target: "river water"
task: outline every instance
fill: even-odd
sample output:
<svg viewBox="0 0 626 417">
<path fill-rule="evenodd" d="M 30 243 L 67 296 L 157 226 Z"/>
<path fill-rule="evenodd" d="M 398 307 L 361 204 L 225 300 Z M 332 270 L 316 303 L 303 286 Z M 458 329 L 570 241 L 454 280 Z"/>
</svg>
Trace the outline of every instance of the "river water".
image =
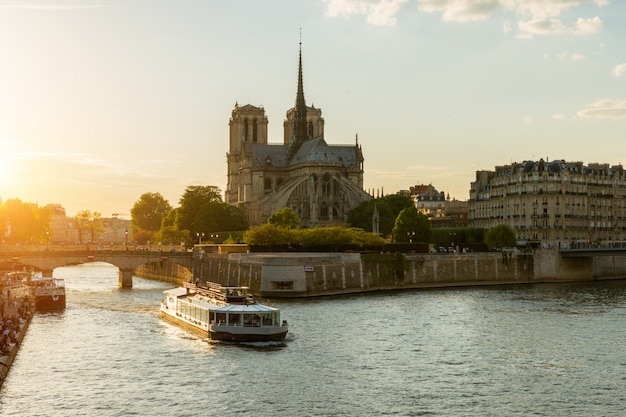
<svg viewBox="0 0 626 417">
<path fill-rule="evenodd" d="M 546 285 L 418 291 L 292 301 L 272 300 L 272 304 L 281 307 L 291 329 L 285 344 L 241 346 L 207 342 L 159 319 L 160 294 L 172 284 L 135 278 L 132 290 L 117 287 L 118 269 L 105 264 L 95 263 L 55 269 L 54 276 L 66 278 L 68 306 L 64 313 L 36 314 L 0 394 L 0 416 L 477 416 L 623 416 L 626 403 L 626 282 Z"/>
</svg>

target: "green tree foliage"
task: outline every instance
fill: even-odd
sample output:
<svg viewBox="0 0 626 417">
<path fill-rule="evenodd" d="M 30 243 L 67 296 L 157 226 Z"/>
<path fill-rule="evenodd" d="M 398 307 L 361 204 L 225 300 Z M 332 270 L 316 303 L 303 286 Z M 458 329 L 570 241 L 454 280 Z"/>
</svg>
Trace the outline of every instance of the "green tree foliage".
<svg viewBox="0 0 626 417">
<path fill-rule="evenodd" d="M 18 199 L 9 199 L 4 204 L 0 213 L 0 230 L 6 241 L 11 242 L 45 242 L 47 237 L 46 232 L 49 228 L 51 214 L 50 210 L 31 203 L 25 203 Z"/>
<path fill-rule="evenodd" d="M 267 222 L 274 225 L 284 227 L 290 229 L 295 229 L 301 226 L 301 220 L 293 210 L 292 208 L 286 207 L 282 209 L 275 212 L 269 217 Z"/>
<path fill-rule="evenodd" d="M 155 232 L 161 228 L 162 221 L 172 209 L 172 208 L 168 201 L 159 193 L 145 193 L 140 196 L 139 200 L 136 201 L 131 209 L 131 222 L 133 233 L 142 230 Z"/>
<path fill-rule="evenodd" d="M 385 242 L 381 237 L 375 234 L 358 229 L 354 229 L 342 227 L 327 227 L 307 229 L 291 229 L 267 223 L 250 229 L 244 234 L 244 242 L 253 246 L 302 247 L 331 246 L 351 245 L 361 247 L 365 247 L 382 246 Z"/>
<path fill-rule="evenodd" d="M 378 208 L 379 216 L 379 232 L 384 236 L 391 235 L 395 220 L 401 210 L 409 207 L 414 206 L 412 199 L 406 195 L 394 194 L 363 202 L 358 206 L 352 209 L 348 214 L 348 220 L 352 227 L 360 228 L 366 231 L 372 232 L 372 224 L 374 207 Z"/>
<path fill-rule="evenodd" d="M 88 242 L 94 243 L 97 234 L 104 232 L 104 227 L 101 213 L 94 211 L 93 213 L 89 210 L 83 210 L 78 212 L 74 218 L 74 224 L 77 230 L 78 234 L 79 243 L 85 243 L 85 234 L 89 238 Z"/>
<path fill-rule="evenodd" d="M 297 244 L 299 244 L 299 240 L 294 230 L 267 223 L 250 228 L 244 235 L 244 242 L 249 245 L 268 246 L 287 246 Z"/>
<path fill-rule="evenodd" d="M 222 202 L 219 188 L 214 186 L 188 186 L 180 200 L 180 207 L 170 210 L 162 219 L 160 231 L 155 237 L 164 242 L 184 242 L 188 244 L 194 243 L 198 234 L 205 233 L 205 240 L 211 232 L 236 231 L 242 231 L 248 228 L 247 217 L 243 210 L 235 206 Z"/>
<path fill-rule="evenodd" d="M 198 218 L 197 214 L 203 205 L 211 202 L 222 203 L 221 192 L 217 186 L 188 186 L 179 201 L 179 208 L 177 218 L 177 226 L 179 230 L 188 230 L 193 234 L 201 230 L 195 223 Z"/>
<path fill-rule="evenodd" d="M 248 228 L 247 218 L 244 212 L 240 209 L 227 203 L 219 202 L 207 202 L 199 207 L 196 217 L 194 221 L 194 225 L 196 232 L 205 233 L 224 231 L 240 230 L 244 230 Z"/>
<path fill-rule="evenodd" d="M 153 246 L 155 242 L 155 237 L 154 233 L 148 230 L 142 230 L 135 232 L 132 237 L 134 242 L 135 243 L 141 245 L 147 245 L 149 241 Z"/>
<path fill-rule="evenodd" d="M 230 221 L 229 230 L 234 231 L 242 231 L 247 230 L 249 226 L 247 216 L 244 211 L 240 208 L 229 204 L 227 204 L 227 209 Z"/>
<path fill-rule="evenodd" d="M 510 227 L 504 224 L 501 224 L 490 229 L 485 233 L 484 240 L 486 245 L 490 248 L 495 248 L 512 247 L 516 246 L 517 242 L 516 238 L 515 233 Z"/>
<path fill-rule="evenodd" d="M 430 222 L 426 216 L 418 211 L 412 204 L 411 207 L 403 209 L 398 215 L 395 222 L 392 233 L 394 242 L 422 242 L 426 243 L 430 241 L 432 233 Z"/>
<path fill-rule="evenodd" d="M 165 244 L 171 244 L 177 246 L 182 243 L 191 242 L 191 237 L 189 231 L 179 231 L 176 227 L 172 225 L 173 226 L 163 226 L 159 233 L 159 239 Z"/>
</svg>

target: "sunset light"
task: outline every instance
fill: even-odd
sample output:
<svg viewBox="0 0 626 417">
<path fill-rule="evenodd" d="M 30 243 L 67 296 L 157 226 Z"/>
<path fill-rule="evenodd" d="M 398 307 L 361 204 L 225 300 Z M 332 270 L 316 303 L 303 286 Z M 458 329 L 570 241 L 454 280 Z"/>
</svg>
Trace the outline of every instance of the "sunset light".
<svg viewBox="0 0 626 417">
<path fill-rule="evenodd" d="M 304 93 L 307 105 L 323 110 L 326 143 L 357 144 L 363 148 L 363 189 L 375 193 L 395 193 L 419 183 L 431 184 L 454 199 L 466 200 L 477 170 L 539 158 L 619 164 L 626 163 L 623 141 L 626 128 L 626 62 L 624 51 L 626 2 L 614 0 L 441 1 L 323 0 L 272 3 L 200 1 L 188 2 L 116 0 L 104 1 L 0 0 L 0 51 L 0 197 L 64 206 L 69 214 L 86 209 L 125 214 L 143 192 L 158 192 L 175 205 L 188 185 L 212 185 L 226 190 L 227 167 L 224 155 L 229 151 L 229 121 L 234 104 L 264 107 L 268 120 L 268 144 L 282 144 L 285 115 L 294 103 L 300 42 L 305 66 Z M 20 160 L 5 156 L 17 151 Z"/>
</svg>

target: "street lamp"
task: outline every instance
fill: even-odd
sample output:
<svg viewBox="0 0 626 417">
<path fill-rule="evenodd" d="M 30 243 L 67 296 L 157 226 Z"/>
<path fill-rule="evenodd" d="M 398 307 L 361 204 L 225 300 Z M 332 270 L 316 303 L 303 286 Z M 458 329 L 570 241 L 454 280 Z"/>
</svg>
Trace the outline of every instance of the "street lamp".
<svg viewBox="0 0 626 417">
<path fill-rule="evenodd" d="M 406 233 L 409 238 L 410 243 L 412 243 L 412 239 L 415 235 L 416 234 L 415 231 L 411 231 Z"/>
<path fill-rule="evenodd" d="M 128 249 L 128 231 L 126 228 L 125 233 L 125 245 L 124 245 L 126 252 Z"/>
<path fill-rule="evenodd" d="M 202 237 L 204 237 L 204 232 L 197 232 L 198 242 L 198 244 L 201 244 L 202 242 Z"/>
</svg>

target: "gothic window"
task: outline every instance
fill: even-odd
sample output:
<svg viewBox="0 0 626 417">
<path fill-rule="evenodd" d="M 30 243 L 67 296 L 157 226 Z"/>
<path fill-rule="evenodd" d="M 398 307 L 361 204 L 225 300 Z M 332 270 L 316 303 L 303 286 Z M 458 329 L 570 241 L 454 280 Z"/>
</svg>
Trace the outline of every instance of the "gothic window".
<svg viewBox="0 0 626 417">
<path fill-rule="evenodd" d="M 308 124 L 308 137 L 311 138 L 314 136 L 313 125 L 312 121 L 311 123 L 310 121 Z"/>
<path fill-rule="evenodd" d="M 264 192 L 271 192 L 271 179 L 267 178 L 264 181 Z"/>
<path fill-rule="evenodd" d="M 256 143 L 258 139 L 257 134 L 258 129 L 257 124 L 257 120 L 254 120 L 253 123 L 253 129 L 252 133 L 253 137 L 252 140 L 255 144 Z"/>
<path fill-rule="evenodd" d="M 327 173 L 325 173 L 322 178 L 322 195 L 325 196 L 330 196 L 331 194 L 331 186 L 330 175 Z"/>
<path fill-rule="evenodd" d="M 327 219 L 328 217 L 328 207 L 325 201 L 321 203 L 320 212 L 320 218 L 323 219 Z"/>
<path fill-rule="evenodd" d="M 247 118 L 245 119 L 244 120 L 244 142 L 247 142 L 248 138 L 249 130 L 249 126 L 248 124 L 249 122 Z"/>
</svg>

